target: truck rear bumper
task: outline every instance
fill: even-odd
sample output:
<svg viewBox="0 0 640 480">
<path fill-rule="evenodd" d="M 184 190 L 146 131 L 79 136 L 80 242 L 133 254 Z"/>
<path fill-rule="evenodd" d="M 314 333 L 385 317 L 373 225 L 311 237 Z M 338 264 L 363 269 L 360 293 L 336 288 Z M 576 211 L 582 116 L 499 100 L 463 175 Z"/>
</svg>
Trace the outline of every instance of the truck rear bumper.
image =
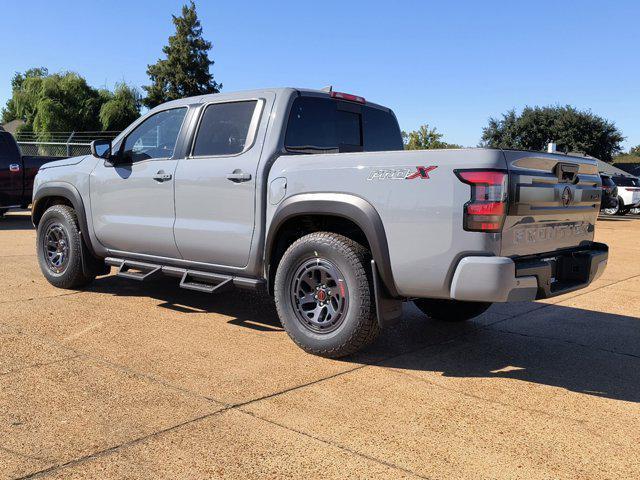
<svg viewBox="0 0 640 480">
<path fill-rule="evenodd" d="M 608 257 L 608 245 L 593 242 L 585 246 L 562 251 L 512 259 L 505 257 L 465 257 L 459 263 L 454 274 L 451 287 L 451 298 L 466 301 L 499 302 L 526 301 L 547 298 L 584 288 L 604 273 Z"/>
</svg>

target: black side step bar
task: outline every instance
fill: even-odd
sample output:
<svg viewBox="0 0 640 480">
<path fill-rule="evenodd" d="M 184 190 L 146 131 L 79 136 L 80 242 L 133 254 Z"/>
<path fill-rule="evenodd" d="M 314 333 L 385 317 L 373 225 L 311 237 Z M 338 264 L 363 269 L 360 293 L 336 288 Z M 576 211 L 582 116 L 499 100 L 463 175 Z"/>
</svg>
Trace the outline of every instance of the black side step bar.
<svg viewBox="0 0 640 480">
<path fill-rule="evenodd" d="M 207 293 L 213 293 L 221 290 L 226 286 L 230 286 L 233 279 L 232 277 L 228 277 L 217 284 L 202 280 L 211 280 L 208 278 L 203 278 L 203 276 L 189 271 L 185 271 L 179 285 L 182 288 Z"/>
<path fill-rule="evenodd" d="M 161 266 L 124 260 L 120 264 L 117 272 L 117 276 L 139 281 L 143 281 L 151 279 L 161 273 Z"/>
<path fill-rule="evenodd" d="M 121 277 L 141 281 L 153 278 L 160 274 L 180 278 L 179 287 L 205 293 L 212 293 L 221 291 L 230 286 L 235 286 L 239 288 L 257 290 L 265 284 L 263 279 L 235 276 L 171 266 L 155 264 L 119 258 L 107 257 L 104 263 L 118 268 L 117 275 Z"/>
</svg>

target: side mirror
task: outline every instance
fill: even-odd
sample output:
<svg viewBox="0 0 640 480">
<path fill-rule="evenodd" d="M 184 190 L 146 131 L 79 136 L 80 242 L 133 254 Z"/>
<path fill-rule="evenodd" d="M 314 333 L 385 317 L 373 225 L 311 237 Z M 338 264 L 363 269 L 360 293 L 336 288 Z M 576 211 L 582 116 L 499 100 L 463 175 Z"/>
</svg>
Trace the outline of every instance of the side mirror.
<svg viewBox="0 0 640 480">
<path fill-rule="evenodd" d="M 99 139 L 91 142 L 90 148 L 91 150 L 91 154 L 96 157 L 108 160 L 111 158 L 112 152 L 112 145 L 110 140 L 103 139 Z"/>
</svg>

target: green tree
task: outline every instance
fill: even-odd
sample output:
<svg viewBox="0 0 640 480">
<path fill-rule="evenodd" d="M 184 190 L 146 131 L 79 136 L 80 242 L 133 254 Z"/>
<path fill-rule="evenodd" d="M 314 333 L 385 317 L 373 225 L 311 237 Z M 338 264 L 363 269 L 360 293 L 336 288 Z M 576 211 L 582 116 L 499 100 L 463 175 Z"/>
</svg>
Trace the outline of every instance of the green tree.
<svg viewBox="0 0 640 480">
<path fill-rule="evenodd" d="M 102 91 L 100 93 L 105 100 L 100 108 L 99 119 L 103 130 L 108 131 L 119 131 L 125 128 L 140 116 L 141 100 L 141 96 L 137 89 L 129 86 L 124 82 L 116 85 L 114 92 Z"/>
<path fill-rule="evenodd" d="M 2 113 L 3 122 L 20 119 L 25 122 L 20 131 L 35 132 L 41 140 L 49 140 L 51 132 L 84 131 L 97 131 L 102 129 L 121 130 L 140 115 L 140 95 L 136 90 L 123 83 L 117 85 L 113 93 L 107 90 L 98 90 L 88 85 L 85 79 L 76 73 L 70 72 L 51 74 L 44 68 L 35 68 L 22 73 L 16 73 L 12 80 L 12 95 Z"/>
<path fill-rule="evenodd" d="M 38 67 L 27 70 L 24 74 L 17 72 L 13 77 L 11 82 L 13 97 L 8 100 L 6 105 L 2 111 L 2 122 L 4 123 L 21 118 L 27 115 L 26 109 L 30 106 L 35 105 L 35 101 L 26 97 L 26 93 L 23 89 L 23 85 L 26 79 L 33 78 L 41 79 L 48 76 L 48 69 L 42 67 Z M 22 92 L 21 95 L 16 96 L 16 92 Z M 33 116 L 33 112 L 29 112 Z M 33 85 L 32 92 L 33 94 Z"/>
<path fill-rule="evenodd" d="M 547 144 L 551 142 L 556 143 L 559 151 L 566 152 L 581 152 L 605 161 L 611 161 L 614 155 L 621 151 L 621 142 L 625 139 L 613 123 L 588 111 L 581 111 L 571 106 L 548 106 L 546 107 L 525 107 L 519 116 L 513 109 L 509 111 L 500 119 L 490 118 L 488 126 L 483 129 L 481 146 L 493 148 L 520 149 L 541 151 L 546 150 Z"/>
<path fill-rule="evenodd" d="M 403 131 L 402 135 L 406 150 L 442 149 L 451 148 L 462 148 L 460 145 L 447 143 L 441 140 L 444 135 L 438 132 L 435 127 L 431 128 L 428 124 L 426 124 L 419 127 L 418 131 L 412 131 L 408 133 Z"/>
<path fill-rule="evenodd" d="M 49 75 L 46 69 L 32 69 L 23 74 L 17 73 L 12 80 L 12 96 L 3 112 L 3 120 L 20 118 L 26 123 L 21 127 L 21 131 L 31 131 L 39 134 L 39 138 L 46 140 L 49 132 L 79 130 L 98 130 L 100 126 L 98 115 L 102 101 L 98 91 L 88 85 L 85 79 L 73 72 L 67 72 Z"/>
<path fill-rule="evenodd" d="M 629 155 L 634 156 L 640 157 L 640 145 L 638 145 L 629 149 Z"/>
<path fill-rule="evenodd" d="M 215 62 L 209 59 L 208 52 L 212 47 L 212 43 L 202 38 L 202 28 L 196 12 L 195 4 L 191 0 L 190 5 L 183 5 L 181 16 L 171 15 L 177 32 L 169 38 L 169 44 L 162 49 L 167 58 L 160 59 L 154 64 L 148 66 L 147 72 L 153 84 L 143 87 L 148 95 L 143 101 L 146 106 L 150 108 L 170 100 L 210 93 L 218 93 L 223 86 L 215 82 L 210 68 Z"/>
</svg>

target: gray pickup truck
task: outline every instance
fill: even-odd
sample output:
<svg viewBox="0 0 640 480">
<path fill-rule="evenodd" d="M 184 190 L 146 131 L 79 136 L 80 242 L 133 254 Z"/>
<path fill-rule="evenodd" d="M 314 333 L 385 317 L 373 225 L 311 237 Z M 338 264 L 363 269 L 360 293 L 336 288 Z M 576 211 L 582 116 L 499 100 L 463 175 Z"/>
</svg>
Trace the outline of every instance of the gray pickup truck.
<svg viewBox="0 0 640 480">
<path fill-rule="evenodd" d="M 151 110 L 111 142 L 98 140 L 92 144 L 92 155 L 44 164 L 35 180 L 32 217 L 37 230 L 37 253 L 42 272 L 54 286 L 77 289 L 116 266 L 118 276 L 143 281 L 163 274 L 178 278 L 180 287 L 213 294 L 228 286 L 262 290 L 273 295 L 281 322 L 292 339 L 307 352 L 330 357 L 348 356 L 371 342 L 382 328 L 400 318 L 403 301 L 412 301 L 429 317 L 446 321 L 463 321 L 483 313 L 492 303 L 541 299 L 583 288 L 601 275 L 607 263 L 608 246 L 593 242 L 602 186 L 594 159 L 533 152 L 480 149 L 403 151 L 401 134 L 393 111 L 357 96 L 337 92 L 284 88 L 201 96 L 169 102 Z"/>
</svg>

